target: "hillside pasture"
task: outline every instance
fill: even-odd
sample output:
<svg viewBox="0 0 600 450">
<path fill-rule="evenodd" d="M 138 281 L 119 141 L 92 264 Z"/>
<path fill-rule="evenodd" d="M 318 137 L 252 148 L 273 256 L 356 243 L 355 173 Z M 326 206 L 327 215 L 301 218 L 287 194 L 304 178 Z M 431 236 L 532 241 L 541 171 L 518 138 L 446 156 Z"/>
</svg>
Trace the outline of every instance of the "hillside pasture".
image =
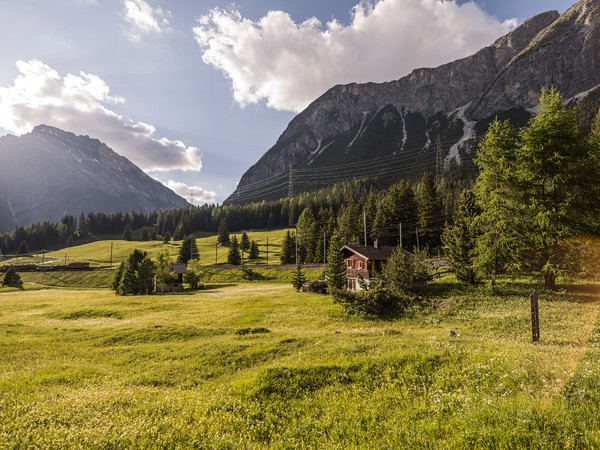
<svg viewBox="0 0 600 450">
<path fill-rule="evenodd" d="M 600 351 L 600 330 L 596 328 L 599 306 L 597 285 L 570 286 L 566 291 L 540 294 L 541 342 L 532 346 L 527 295 L 533 287 L 526 279 L 501 286 L 498 297 L 456 284 L 451 277 L 435 282 L 427 305 L 407 311 L 403 316 L 374 319 L 347 316 L 328 296 L 296 293 L 290 286 L 279 284 L 223 284 L 193 293 L 118 298 L 108 290 L 41 289 L 21 291 L 0 289 L 0 447 L 171 448 L 411 448 L 418 447 L 455 448 L 553 448 L 600 446 Z M 456 331 L 462 337 L 450 337 L 450 330 Z"/>
</svg>

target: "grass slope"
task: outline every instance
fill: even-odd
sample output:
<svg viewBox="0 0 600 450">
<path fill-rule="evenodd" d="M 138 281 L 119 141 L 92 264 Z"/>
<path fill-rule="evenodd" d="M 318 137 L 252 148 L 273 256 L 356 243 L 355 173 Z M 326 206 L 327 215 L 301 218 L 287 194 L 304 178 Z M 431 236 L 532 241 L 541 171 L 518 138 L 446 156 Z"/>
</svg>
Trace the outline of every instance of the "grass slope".
<svg viewBox="0 0 600 450">
<path fill-rule="evenodd" d="M 171 448 L 405 448 L 420 447 L 451 448 L 592 447 L 600 445 L 600 330 L 595 327 L 600 305 L 596 286 L 574 286 L 572 291 L 541 295 L 541 344 L 530 345 L 528 292 L 533 288 L 527 282 L 504 285 L 500 296 L 491 297 L 476 289 L 466 289 L 447 278 L 433 285 L 430 307 L 411 310 L 403 317 L 374 320 L 346 316 L 330 297 L 296 293 L 290 286 L 267 284 L 224 285 L 192 294 L 118 297 L 106 290 L 0 290 L 0 447 Z M 451 328 L 462 335 L 459 339 L 448 336 Z"/>
<path fill-rule="evenodd" d="M 117 265 L 129 255 L 133 249 L 146 250 L 153 259 L 157 253 L 167 249 L 174 260 L 178 255 L 181 241 L 171 241 L 168 245 L 158 241 L 124 241 L 118 236 L 99 236 L 97 241 L 85 244 L 73 246 L 48 253 L 44 256 L 45 261 L 55 260 L 59 263 L 75 261 L 89 261 L 91 266 L 108 267 L 110 263 L 111 249 L 111 243 L 113 247 L 112 255 L 113 267 Z M 266 264 L 267 238 L 269 239 L 269 264 L 279 264 L 279 254 L 282 242 L 287 230 L 273 230 L 269 231 L 247 231 L 249 238 L 258 242 L 260 253 L 259 264 Z M 201 262 L 205 265 L 220 264 L 226 264 L 228 248 L 219 246 L 215 249 L 216 239 L 216 234 L 197 233 L 196 241 L 199 249 Z M 35 263 L 41 262 L 41 255 L 34 258 L 18 258 L 8 262 L 16 264 Z M 237 236 L 239 242 L 241 239 L 241 233 L 231 233 L 230 237 Z"/>
</svg>

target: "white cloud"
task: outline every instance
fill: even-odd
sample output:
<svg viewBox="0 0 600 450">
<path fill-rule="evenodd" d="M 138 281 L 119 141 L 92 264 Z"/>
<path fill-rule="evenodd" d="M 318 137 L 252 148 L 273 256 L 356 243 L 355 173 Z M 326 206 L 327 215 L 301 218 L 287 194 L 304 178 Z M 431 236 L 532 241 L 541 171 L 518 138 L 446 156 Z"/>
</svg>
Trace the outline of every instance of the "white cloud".
<svg viewBox="0 0 600 450">
<path fill-rule="evenodd" d="M 132 41 L 139 41 L 142 34 L 153 33 L 159 33 L 168 27 L 169 22 L 168 18 L 171 17 L 171 12 L 160 7 L 154 8 L 149 4 L 143 0 L 124 0 L 124 8 L 123 17 L 129 24 L 129 29 L 126 34 Z"/>
<path fill-rule="evenodd" d="M 502 23 L 487 14 L 473 2 L 458 5 L 454 0 L 379 0 L 375 4 L 363 0 L 353 8 L 351 25 L 343 26 L 334 19 L 324 26 L 315 17 L 296 24 L 286 12 L 272 11 L 257 21 L 244 18 L 234 6 L 227 10 L 216 8 L 200 18 L 193 31 L 197 42 L 201 48 L 203 61 L 222 71 L 231 81 L 235 100 L 242 106 L 266 100 L 269 107 L 281 110 L 301 111 L 313 100 L 335 84 L 354 82 L 379 82 L 397 79 L 418 67 L 433 67 L 468 55 L 491 43 L 514 26 L 513 22 Z"/>
<path fill-rule="evenodd" d="M 213 191 L 208 191 L 198 186 L 190 186 L 182 182 L 170 180 L 162 183 L 169 188 L 182 197 L 183 197 L 191 203 L 198 205 L 206 203 L 215 203 L 216 199 L 216 193 Z"/>
<path fill-rule="evenodd" d="M 68 74 L 62 78 L 57 71 L 37 60 L 25 61 L 17 61 L 17 67 L 20 73 L 11 85 L 0 88 L 0 129 L 16 134 L 28 133 L 35 125 L 44 124 L 54 126 L 77 134 L 88 135 L 104 142 L 118 153 L 126 157 L 144 170 L 170 170 L 177 169 L 199 171 L 202 167 L 200 150 L 195 147 L 189 147 L 180 141 L 154 137 L 156 129 L 150 124 L 128 120 L 105 106 L 124 102 L 124 98 L 111 96 L 109 86 L 98 76 L 82 72 L 78 75 Z"/>
</svg>

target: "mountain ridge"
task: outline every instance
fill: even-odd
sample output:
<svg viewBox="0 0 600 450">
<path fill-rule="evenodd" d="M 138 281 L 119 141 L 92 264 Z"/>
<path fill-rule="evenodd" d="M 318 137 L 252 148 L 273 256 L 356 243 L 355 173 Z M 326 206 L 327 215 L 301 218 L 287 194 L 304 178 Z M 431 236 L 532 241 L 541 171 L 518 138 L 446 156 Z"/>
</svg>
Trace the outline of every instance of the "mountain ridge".
<svg viewBox="0 0 600 450">
<path fill-rule="evenodd" d="M 146 175 L 141 169 L 97 139 L 82 136 L 47 125 L 38 125 L 31 132 L 18 136 L 7 135 L 0 138 L 0 231 L 9 231 L 20 225 L 25 225 L 45 221 L 56 221 L 66 214 L 77 215 L 90 212 L 149 211 L 176 205 L 189 205 L 186 201 L 161 183 Z"/>
<path fill-rule="evenodd" d="M 325 174 L 328 166 L 364 161 L 367 165 L 373 157 L 403 155 L 390 163 L 406 166 L 403 173 L 411 173 L 436 164 L 436 137 L 440 137 L 442 155 L 446 169 L 453 158 L 460 163 L 461 157 L 470 154 L 478 126 L 497 114 L 514 118 L 517 126 L 524 125 L 538 101 L 542 87 L 554 84 L 568 98 L 600 85 L 600 62 L 593 44 L 600 45 L 600 15 L 599 0 L 582 0 L 561 15 L 556 11 L 541 13 L 525 21 L 518 27 L 472 55 L 434 68 L 420 68 L 397 80 L 383 83 L 355 83 L 334 86 L 294 117 L 275 144 L 242 177 L 235 191 L 225 202 L 259 201 L 266 196 L 285 196 L 285 185 L 278 190 L 286 173 L 307 174 L 305 182 L 300 178 L 296 183 L 310 184 L 311 177 L 304 170 Z"/>
</svg>

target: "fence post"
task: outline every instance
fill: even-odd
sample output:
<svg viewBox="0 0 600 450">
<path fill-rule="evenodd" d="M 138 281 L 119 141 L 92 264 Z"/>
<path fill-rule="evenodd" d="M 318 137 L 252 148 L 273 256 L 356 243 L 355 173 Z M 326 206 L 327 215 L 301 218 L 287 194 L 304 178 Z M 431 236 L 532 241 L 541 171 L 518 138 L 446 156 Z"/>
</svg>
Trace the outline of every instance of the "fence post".
<svg viewBox="0 0 600 450">
<path fill-rule="evenodd" d="M 530 297 L 531 312 L 532 332 L 532 340 L 534 344 L 537 344 L 540 338 L 539 319 L 538 296 L 537 290 L 534 290 Z"/>
</svg>

